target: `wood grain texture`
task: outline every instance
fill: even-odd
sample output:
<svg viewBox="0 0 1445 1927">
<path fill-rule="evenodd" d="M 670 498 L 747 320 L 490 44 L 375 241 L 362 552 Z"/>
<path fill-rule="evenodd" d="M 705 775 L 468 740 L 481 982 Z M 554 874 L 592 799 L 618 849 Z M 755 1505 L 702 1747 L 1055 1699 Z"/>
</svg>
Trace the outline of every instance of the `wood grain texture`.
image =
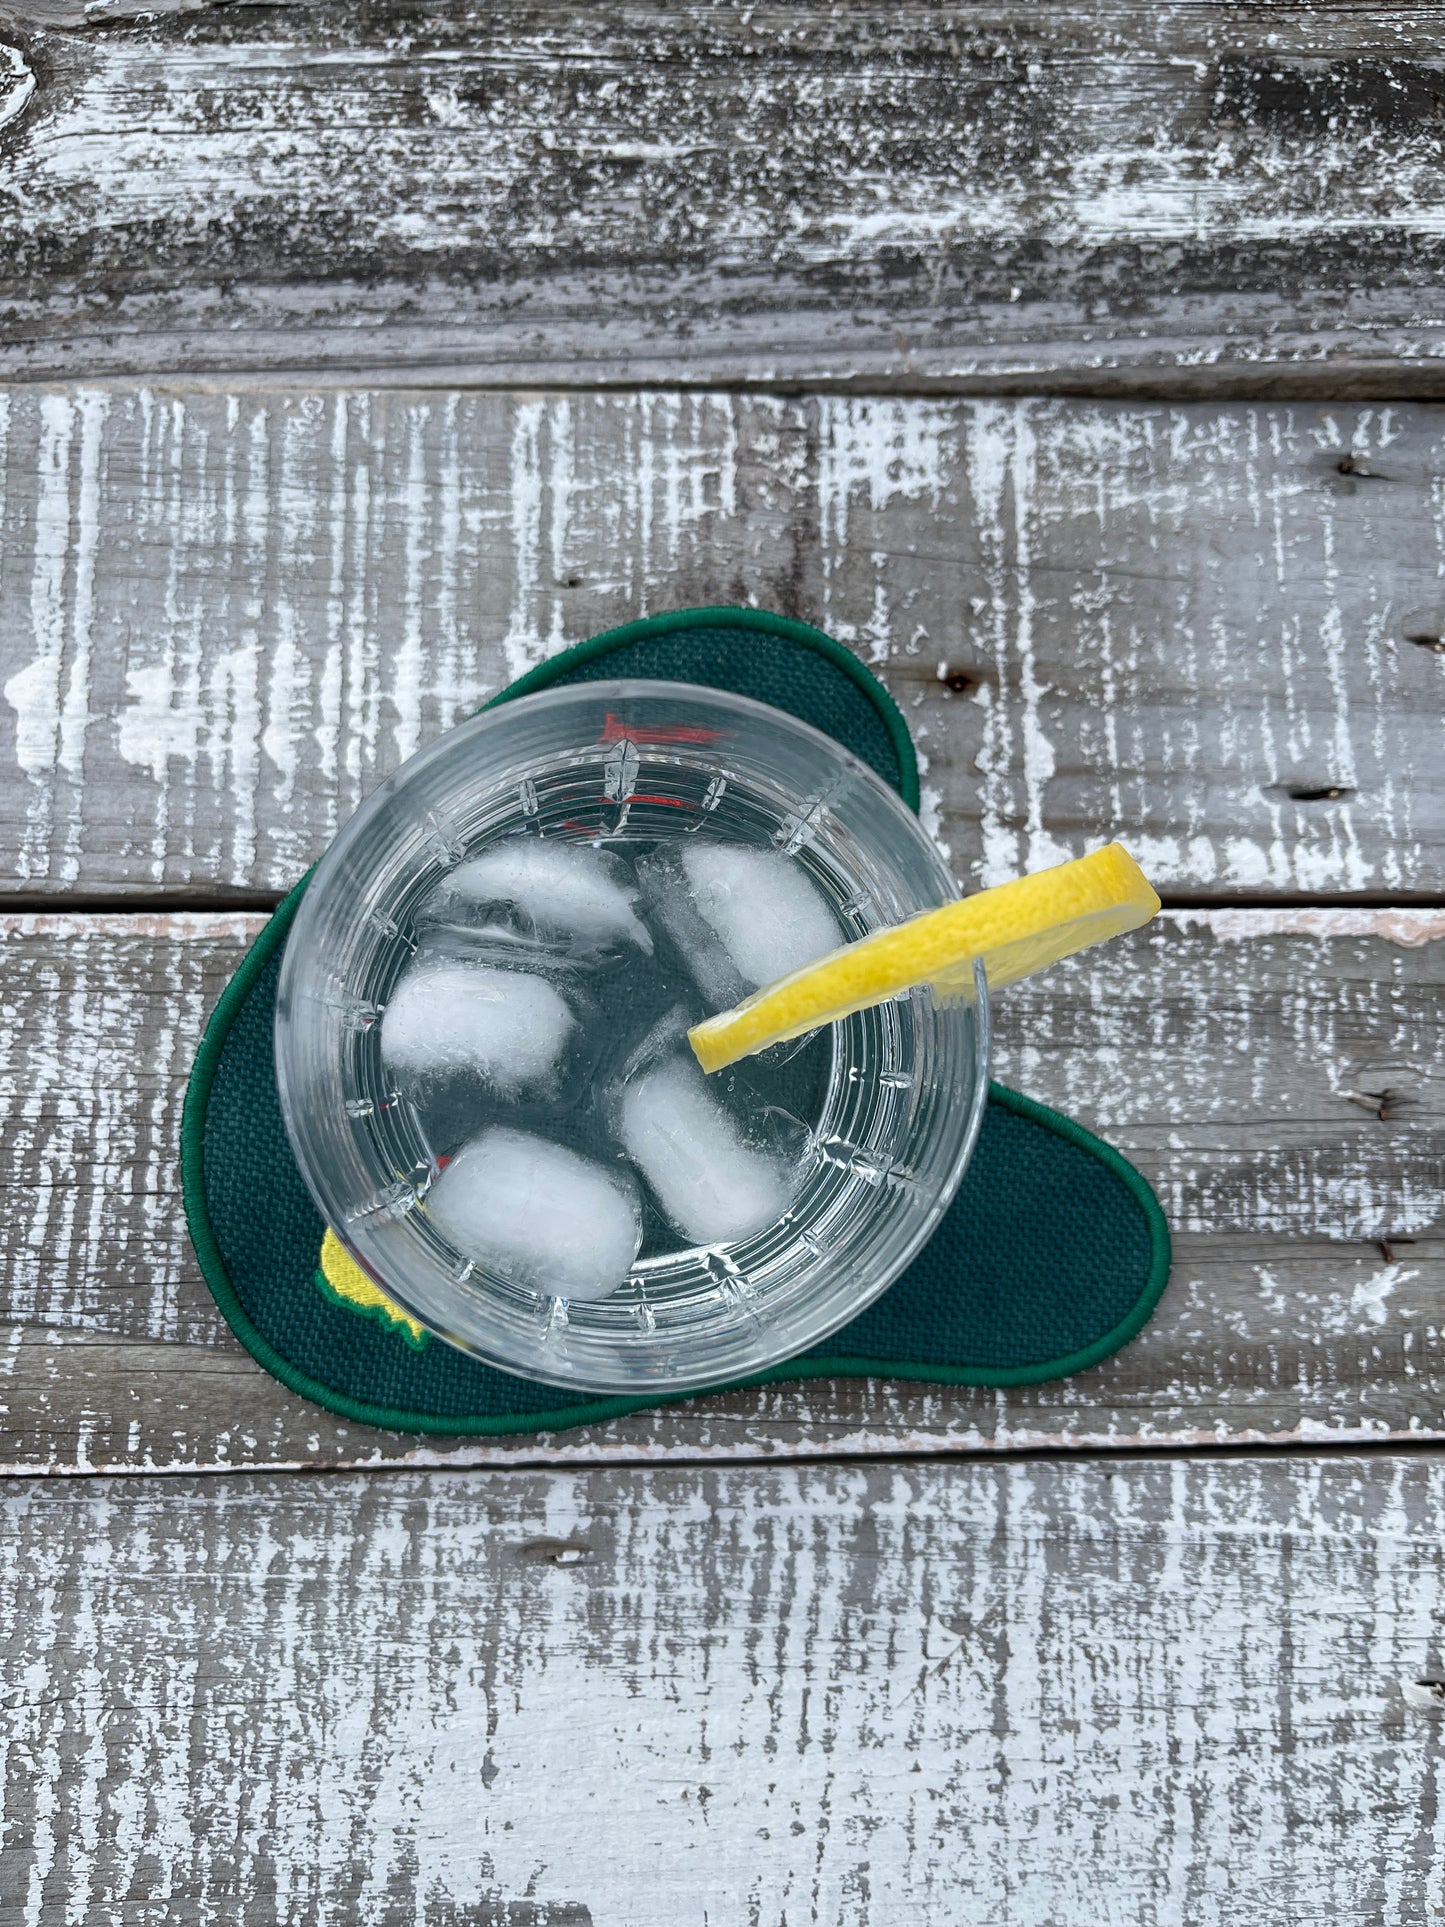
<svg viewBox="0 0 1445 1927">
<path fill-rule="evenodd" d="M 4 989 L 0 1102 L 11 1121 L 3 1200 L 6 1343 L 0 1365 L 4 1471 L 410 1462 L 899 1453 L 1247 1440 L 1445 1436 L 1445 1049 L 1438 994 L 1445 915 L 1418 911 L 1168 912 L 1153 929 L 999 998 L 997 1074 L 1107 1134 L 1155 1183 L 1178 1238 L 1173 1282 L 1152 1325 L 1113 1362 L 1065 1383 L 1004 1393 L 860 1382 L 767 1388 L 541 1441 L 417 1442 L 342 1424 L 283 1392 L 238 1353 L 197 1275 L 184 1235 L 176 1160 L 182 1084 L 207 1010 L 259 920 L 229 915 L 23 916 L 0 921 Z"/>
<path fill-rule="evenodd" d="M 559 396 L 59 389 L 0 392 L 0 808 L 9 888 L 27 893 L 197 891 L 212 901 L 289 887 L 359 800 L 398 761 L 544 655 L 647 609 L 752 600 L 816 620 L 875 664 L 903 705 L 925 761 L 925 816 L 966 880 L 995 881 L 1122 834 L 1164 890 L 1228 896 L 1438 894 L 1445 888 L 1445 599 L 1444 418 L 1437 409 L 645 395 Z"/>
<path fill-rule="evenodd" d="M 0 281 L 0 371 L 24 375 L 406 366 L 496 380 L 840 380 L 1040 384 L 1299 378 L 1330 394 L 1353 382 L 1395 396 L 1410 377 L 1438 388 L 1442 348 L 1441 7 L 1321 5 L 921 5 L 502 4 L 479 10 L 458 0 L 185 9 L 134 25 L 78 0 L 8 0 L 3 34 L 37 84 L 5 131 L 0 192 L 8 243 Z"/>
<path fill-rule="evenodd" d="M 81 1493 L 36 1484 L 4 1494 L 0 1644 L 7 1735 L 0 1913 L 4 1926 L 225 1926 L 752 1927 L 761 1922 L 1116 1927 L 1315 1927 L 1348 1919 L 1420 1927 L 1445 1906 L 1444 1723 L 1404 1693 L 1441 1670 L 1443 1467 L 1435 1459 L 853 1467 L 96 1482 Z"/>
</svg>

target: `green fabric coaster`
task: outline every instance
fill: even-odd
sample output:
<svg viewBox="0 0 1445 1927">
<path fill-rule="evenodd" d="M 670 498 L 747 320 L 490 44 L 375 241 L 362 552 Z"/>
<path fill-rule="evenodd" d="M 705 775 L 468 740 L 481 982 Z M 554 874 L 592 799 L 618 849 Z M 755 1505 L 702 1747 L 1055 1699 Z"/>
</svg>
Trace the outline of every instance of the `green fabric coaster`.
<svg viewBox="0 0 1445 1927">
<path fill-rule="evenodd" d="M 401 1431 L 482 1434 L 539 1431 L 596 1421 L 666 1401 L 657 1396 L 567 1402 L 571 1394 L 489 1368 L 414 1326 L 347 1262 L 316 1211 L 290 1153 L 277 1097 L 272 1049 L 273 996 L 285 937 L 306 882 L 304 878 L 259 936 L 217 1004 L 198 1053 L 186 1099 L 181 1142 L 185 1210 L 202 1271 L 233 1332 L 260 1363 L 294 1391 L 354 1420 Z M 745 1383 L 848 1374 L 1006 1387 L 1059 1377 L 1091 1367 L 1126 1343 L 1147 1321 L 1167 1281 L 1171 1251 L 1164 1217 L 1149 1185 L 1117 1152 L 1070 1120 L 995 1083 L 970 1168 L 953 1204 L 925 1250 L 883 1297 L 817 1349 Z M 733 690 L 785 709 L 835 736 L 917 807 L 917 770 L 907 728 L 887 692 L 851 654 L 817 630 L 763 611 L 707 608 L 646 619 L 579 645 L 531 672 L 495 699 L 498 703 L 562 682 L 635 676 L 690 681 Z"/>
</svg>

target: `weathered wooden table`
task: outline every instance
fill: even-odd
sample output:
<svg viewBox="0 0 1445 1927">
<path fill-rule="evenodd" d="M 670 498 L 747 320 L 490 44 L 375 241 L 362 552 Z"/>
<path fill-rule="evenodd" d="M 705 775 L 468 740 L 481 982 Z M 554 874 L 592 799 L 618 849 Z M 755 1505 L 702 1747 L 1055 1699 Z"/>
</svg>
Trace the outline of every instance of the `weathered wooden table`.
<svg viewBox="0 0 1445 1927">
<path fill-rule="evenodd" d="M 1445 1914 L 1443 1679 L 1442 945 L 1445 929 L 1445 380 L 1445 7 L 881 5 L 250 3 L 0 0 L 0 803 L 4 824 L 4 1596 L 0 1923 L 667 1927 L 1435 1922 Z M 1070 1382 L 1004 1395 L 882 1383 L 769 1389 L 549 1439 L 425 1444 L 336 1422 L 264 1377 L 227 1336 L 188 1254 L 175 1169 L 181 1085 L 207 1009 L 265 912 L 383 772 L 539 656 L 645 609 L 749 599 L 815 620 L 879 667 L 925 752 L 928 820 L 966 882 L 989 881 L 1123 833 L 1166 893 L 1156 927 L 1004 1000 L 998 1073 L 1108 1134 L 1156 1183 L 1178 1233 L 1175 1276 L 1156 1321 L 1120 1358 Z"/>
</svg>

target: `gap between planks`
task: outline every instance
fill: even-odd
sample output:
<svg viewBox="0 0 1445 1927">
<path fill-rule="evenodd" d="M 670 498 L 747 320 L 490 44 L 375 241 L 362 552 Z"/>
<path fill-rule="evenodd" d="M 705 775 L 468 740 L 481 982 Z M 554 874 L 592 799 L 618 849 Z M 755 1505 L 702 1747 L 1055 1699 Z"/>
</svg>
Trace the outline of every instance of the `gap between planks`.
<svg viewBox="0 0 1445 1927">
<path fill-rule="evenodd" d="M 121 1460 L 66 1466 L 0 1464 L 0 1485 L 31 1481 L 245 1480 L 276 1477 L 297 1479 L 528 1472 L 625 1473 L 866 1467 L 895 1468 L 1048 1464 L 1137 1466 L 1178 1461 L 1198 1465 L 1241 1463 L 1336 1464 L 1342 1461 L 1445 1458 L 1445 1437 L 1418 1438 L 1403 1430 L 1382 1435 L 1362 1429 L 1344 1429 L 1325 1437 L 1279 1437 L 1247 1432 L 1225 1441 L 1202 1430 L 1195 1439 L 1088 1440 L 1071 1445 L 1056 1438 L 1022 1446 L 996 1443 L 966 1448 L 921 1436 L 916 1445 L 900 1439 L 887 1450 L 824 1451 L 815 1446 L 735 1447 L 707 1451 L 627 1445 L 518 1449 L 503 1457 L 485 1455 L 485 1440 L 474 1455 L 465 1450 L 432 1451 L 424 1446 L 408 1457 L 367 1460 L 358 1456 L 334 1461 L 264 1460 L 241 1464 L 193 1462 L 162 1466 Z"/>
<path fill-rule="evenodd" d="M 1307 895 L 1220 897 L 1160 892 L 1161 911 L 1186 916 L 1208 916 L 1217 934 L 1222 934 L 1216 918 L 1232 913 L 1284 918 L 1277 928 L 1261 929 L 1260 934 L 1387 934 L 1372 920 L 1396 912 L 1408 917 L 1445 913 L 1445 896 L 1397 893 L 1343 897 Z M 110 893 L 67 892 L 62 915 L 91 921 L 93 927 L 104 927 L 107 918 L 162 917 L 184 915 L 251 916 L 265 920 L 282 904 L 288 891 L 257 891 L 214 894 L 178 888 L 156 892 Z M 45 927 L 53 928 L 57 899 L 48 893 L 0 892 L 0 918 L 39 917 Z M 1306 920 L 1358 916 L 1366 920 L 1352 926 Z M 1432 928 L 1428 935 L 1400 939 L 1409 942 L 1427 942 L 1441 931 Z"/>
<path fill-rule="evenodd" d="M 1307 900 L 1285 903 L 1269 901 L 1226 904 L 1163 903 L 1160 918 L 1182 929 L 1201 928 L 1224 940 L 1286 935 L 1377 937 L 1412 949 L 1445 937 L 1445 904 L 1420 905 L 1395 901 L 1381 906 L 1322 906 Z M 219 938 L 245 939 L 260 932 L 276 904 L 256 908 L 225 905 L 214 909 L 190 904 L 177 894 L 134 907 L 105 898 L 100 909 L 12 908 L 0 898 L 0 928 L 31 935 L 102 935 L 133 936 L 146 928 L 140 919 L 151 918 L 155 932 L 181 942 Z"/>
<path fill-rule="evenodd" d="M 1326 407 L 1335 404 L 1429 404 L 1445 401 L 1445 359 L 1351 357 L 1322 364 L 1261 360 L 1207 366 L 1099 367 L 1074 372 L 1045 361 L 1006 374 L 895 374 L 886 367 L 851 372 L 698 374 L 681 361 L 649 377 L 614 371 L 527 363 L 500 367 L 407 360 L 402 354 L 384 363 L 338 361 L 329 366 L 260 369 L 216 363 L 203 373 L 162 364 L 74 377 L 57 370 L 3 372 L 3 385 L 15 391 L 63 390 L 82 378 L 86 389 L 123 396 L 143 386 L 166 396 L 346 394 L 356 392 L 447 394 L 470 398 L 554 395 L 571 399 L 593 396 L 741 396 L 797 402 L 813 395 L 906 401 L 1047 399 L 1089 403 L 1293 403 Z"/>
</svg>

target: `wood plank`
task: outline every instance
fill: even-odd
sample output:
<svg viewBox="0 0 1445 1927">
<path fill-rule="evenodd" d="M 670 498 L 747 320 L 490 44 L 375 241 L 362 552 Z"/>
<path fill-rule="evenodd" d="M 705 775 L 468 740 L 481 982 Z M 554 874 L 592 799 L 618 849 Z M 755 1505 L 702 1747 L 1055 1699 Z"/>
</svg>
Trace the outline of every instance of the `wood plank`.
<svg viewBox="0 0 1445 1927">
<path fill-rule="evenodd" d="M 368 790 L 404 756 L 547 653 L 651 608 L 752 600 L 811 618 L 855 647 L 891 684 L 926 756 L 927 816 L 965 879 L 990 882 L 1123 834 L 1165 890 L 1186 895 L 1440 895 L 1445 889 L 1445 597 L 1445 517 L 1435 479 L 1445 466 L 1445 420 L 1438 409 L 700 396 L 141 391 L 63 388 L 0 394 L 0 814 L 10 890 L 120 896 L 182 888 L 220 902 L 287 888 Z"/>
<path fill-rule="evenodd" d="M 340 1423 L 285 1393 L 244 1358 L 225 1332 L 188 1253 L 179 1202 L 176 1143 L 183 1077 L 207 1010 L 258 920 L 227 915 L 19 916 L 0 921 L 6 987 L 0 1053 L 0 1101 L 12 1122 L 3 1214 L 5 1306 L 0 1469 L 13 1472 L 581 1459 L 1070 1449 L 1226 1440 L 1361 1440 L 1445 1436 L 1444 1047 L 1438 993 L 1445 914 L 1419 911 L 1218 911 L 1168 912 L 1152 930 L 999 998 L 997 1073 L 1107 1134 L 1155 1183 L 1178 1237 L 1174 1283 L 1145 1335 L 1104 1367 L 1064 1383 L 1004 1393 L 861 1382 L 769 1388 L 541 1440 L 419 1442 Z"/>
<path fill-rule="evenodd" d="M 0 371 L 28 377 L 105 372 L 414 368 L 497 381 L 845 380 L 1131 386 L 1293 378 L 1318 392 L 1440 390 L 1442 229 L 1437 126 L 1442 80 L 1440 5 L 1177 6 L 857 5 L 557 4 L 404 4 L 186 8 L 134 25 L 82 0 L 8 0 L 0 104 L 10 101 L 2 185 L 9 245 L 0 279 Z"/>
<path fill-rule="evenodd" d="M 440 1927 L 748 1927 L 760 1921 L 1113 1927 L 1433 1921 L 1445 1903 L 1445 1842 L 1438 1800 L 1445 1727 L 1422 1680 L 1441 1677 L 1443 1467 L 1437 1458 L 781 1468 L 100 1482 L 77 1494 L 38 1484 L 3 1495 L 0 1667 L 8 1712 L 0 1922 L 34 1926 L 432 1921 Z"/>
</svg>

